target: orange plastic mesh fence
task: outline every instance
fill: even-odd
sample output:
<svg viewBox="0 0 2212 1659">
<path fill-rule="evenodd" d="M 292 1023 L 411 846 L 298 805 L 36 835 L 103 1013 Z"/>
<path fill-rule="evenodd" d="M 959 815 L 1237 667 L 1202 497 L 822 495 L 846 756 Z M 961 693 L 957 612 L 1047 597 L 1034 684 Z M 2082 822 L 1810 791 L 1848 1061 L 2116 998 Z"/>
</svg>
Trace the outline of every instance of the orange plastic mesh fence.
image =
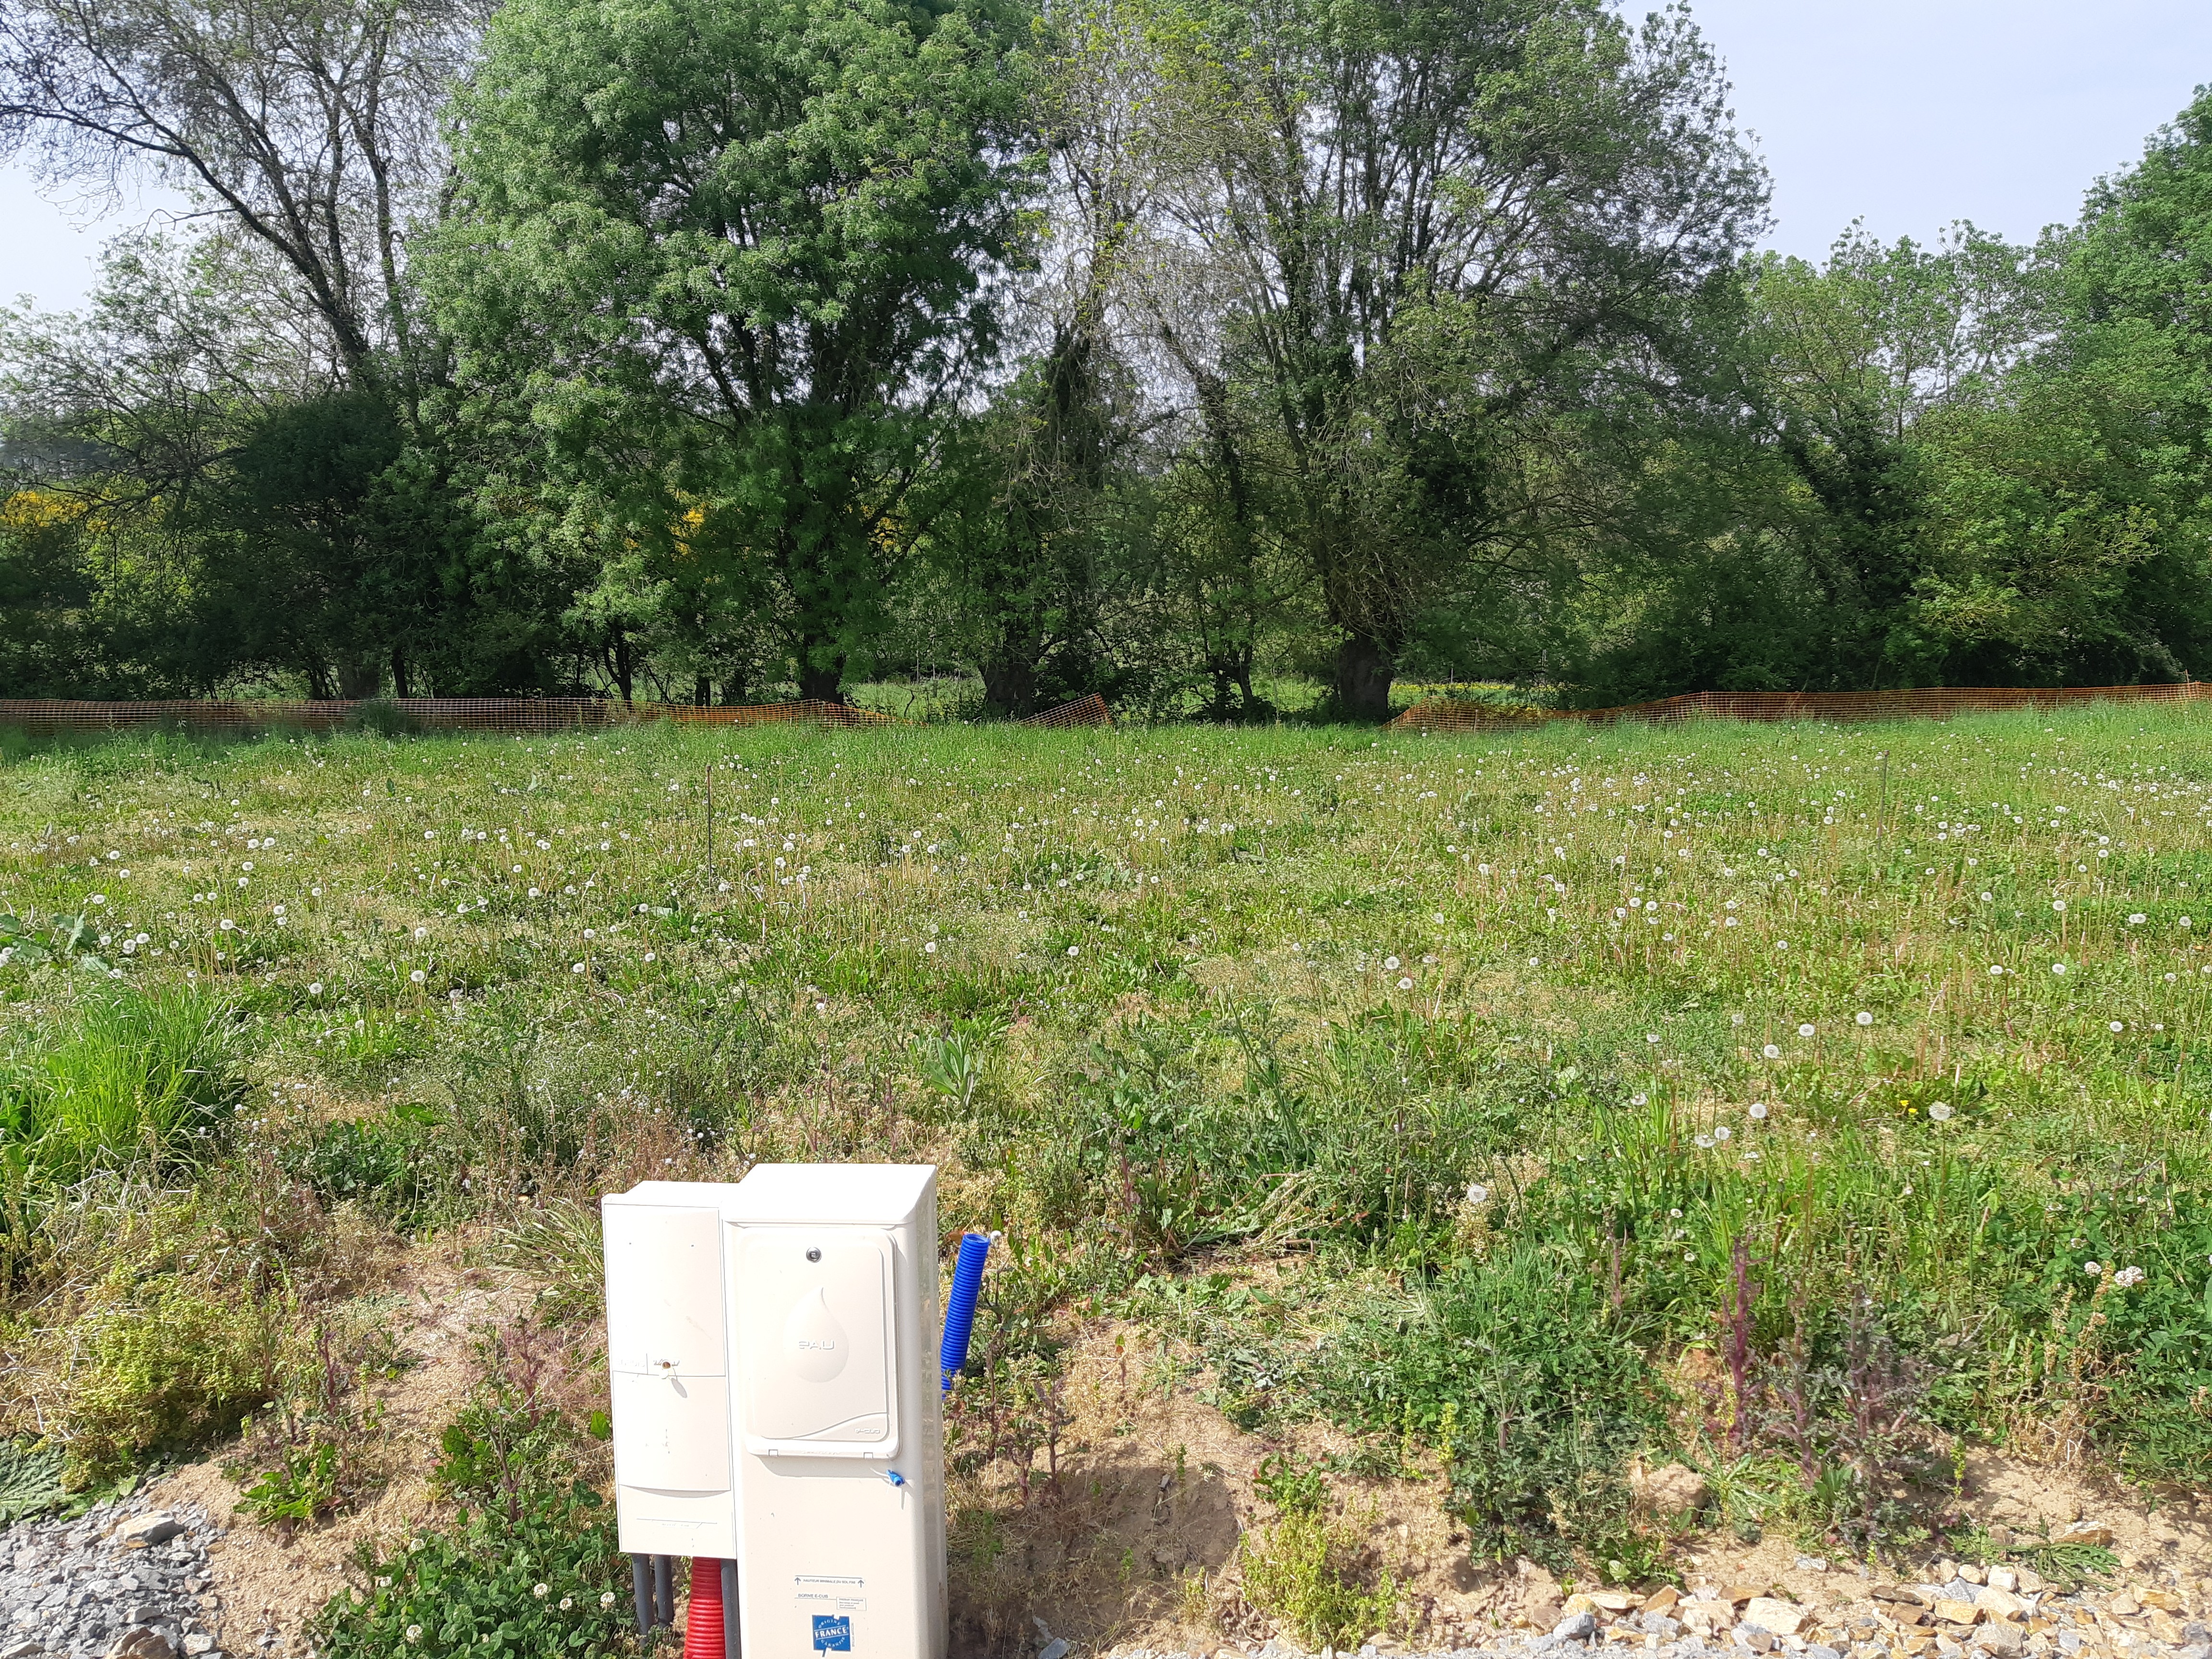
<svg viewBox="0 0 2212 1659">
<path fill-rule="evenodd" d="M 747 726 L 774 723 L 800 722 L 845 727 L 863 727 L 903 725 L 910 723 L 881 712 L 818 700 L 805 700 L 775 704 L 709 706 L 685 705 L 640 705 L 638 718 L 669 717 L 679 724 Z"/>
<path fill-rule="evenodd" d="M 1439 698 L 1418 704 L 1389 722 L 1390 728 L 1440 732 L 1485 730 L 1511 724 L 1560 720 L 1607 724 L 1624 720 L 1668 724 L 1705 717 L 1758 721 L 1812 720 L 1852 723 L 1911 719 L 1948 719 L 1960 714 L 2075 706 L 2099 702 L 2185 702 L 2212 697 L 2206 683 L 2190 682 L 2169 684 L 2055 688 L 1929 688 L 1870 692 L 1806 693 L 1701 692 L 1643 703 L 1594 710 L 1501 711 L 1470 702 Z"/>
<path fill-rule="evenodd" d="M 150 726 L 235 732 L 282 728 L 327 732 L 374 719 L 384 710 L 395 721 L 423 729 L 544 733 L 665 719 L 678 724 L 740 726 L 776 723 L 800 723 L 850 728 L 900 726 L 911 723 L 878 711 L 816 699 L 757 705 L 629 704 L 591 698 L 409 698 L 377 700 L 74 702 L 0 698 L 0 726 L 36 733 L 94 732 Z M 1104 698 L 1094 694 L 1026 718 L 1019 725 L 1053 729 L 1113 725 Z"/>
<path fill-rule="evenodd" d="M 379 700 L 77 702 L 0 699 L 0 726 L 33 733 L 94 732 L 151 726 L 234 732 L 286 728 L 322 732 L 373 720 L 384 710 L 395 721 L 427 730 L 487 731 L 526 734 L 587 729 L 663 718 L 685 724 L 741 725 L 797 722 L 846 726 L 902 725 L 890 715 L 843 705 L 809 701 L 754 706 L 703 706 L 617 702 L 591 698 L 410 698 Z"/>
<path fill-rule="evenodd" d="M 1022 726 L 1053 729 L 1112 726 L 1114 722 L 1110 709 L 1102 696 L 1094 693 L 1024 718 L 1015 723 Z"/>
</svg>

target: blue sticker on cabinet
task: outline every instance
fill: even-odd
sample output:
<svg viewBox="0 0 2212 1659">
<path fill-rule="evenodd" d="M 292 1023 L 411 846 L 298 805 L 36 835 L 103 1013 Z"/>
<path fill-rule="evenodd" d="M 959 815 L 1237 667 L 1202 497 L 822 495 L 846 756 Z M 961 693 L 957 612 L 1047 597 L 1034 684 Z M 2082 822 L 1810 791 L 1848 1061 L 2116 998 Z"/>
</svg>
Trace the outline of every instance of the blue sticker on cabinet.
<svg viewBox="0 0 2212 1659">
<path fill-rule="evenodd" d="M 811 1614 L 812 1644 L 816 1652 L 848 1652 L 852 1650 L 849 1616 Z"/>
</svg>

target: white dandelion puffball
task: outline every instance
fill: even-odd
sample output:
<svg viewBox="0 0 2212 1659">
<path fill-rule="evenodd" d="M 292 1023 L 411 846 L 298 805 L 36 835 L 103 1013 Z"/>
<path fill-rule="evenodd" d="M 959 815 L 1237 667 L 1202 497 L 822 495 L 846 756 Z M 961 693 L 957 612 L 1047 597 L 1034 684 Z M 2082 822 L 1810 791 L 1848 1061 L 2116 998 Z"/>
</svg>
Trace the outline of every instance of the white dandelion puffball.
<svg viewBox="0 0 2212 1659">
<path fill-rule="evenodd" d="M 1939 1102 L 1931 1104 L 1928 1109 L 1928 1115 L 1933 1121 L 1940 1122 L 1948 1121 L 1954 1114 L 1954 1109 L 1947 1103 Z"/>
<path fill-rule="evenodd" d="M 2146 913 L 2130 913 L 2127 919 L 2129 925 L 2133 926 L 2140 926 L 2144 924 L 2148 920 Z"/>
<path fill-rule="evenodd" d="M 1079 946 L 1075 945 L 1070 945 L 1066 949 L 1066 954 L 1072 958 L 1079 956 Z"/>
<path fill-rule="evenodd" d="M 1394 955 L 1385 957 L 1383 963 L 1385 969 L 1390 971 L 1396 971 L 1401 965 L 1400 958 Z"/>
<path fill-rule="evenodd" d="M 2054 912 L 2063 914 L 2067 908 L 2065 900 L 2054 900 L 2051 908 Z"/>
<path fill-rule="evenodd" d="M 1874 1022 L 1874 1015 L 1869 1011 L 1860 1011 L 1855 1016 L 1856 1024 L 1863 1027 L 1871 1026 Z"/>
<path fill-rule="evenodd" d="M 586 968 L 585 963 L 578 962 L 572 964 L 571 974 L 580 975 L 586 973 Z"/>
<path fill-rule="evenodd" d="M 1768 1116 L 1769 1108 L 1764 1102 L 1752 1103 L 1748 1109 L 1748 1115 L 1755 1121 L 1763 1121 Z"/>
<path fill-rule="evenodd" d="M 314 996 L 319 996 L 322 993 L 324 988 L 320 981 L 314 981 L 310 983 L 307 988 L 310 995 Z"/>
<path fill-rule="evenodd" d="M 1648 1103 L 1648 1096 L 1645 1092 L 1638 1091 L 1631 1096 L 1631 1104 L 1637 1106 L 1642 1106 Z"/>
<path fill-rule="evenodd" d="M 2118 1020 L 2110 1021 L 2108 1029 L 2113 1033 L 2118 1034 L 2123 1032 L 2124 1029 L 2124 1023 Z"/>
<path fill-rule="evenodd" d="M 1732 1130 L 1725 1125 L 1716 1128 L 1714 1132 L 1714 1137 L 1717 1141 L 1725 1141 L 1732 1138 Z"/>
<path fill-rule="evenodd" d="M 1486 1202 L 1490 1194 L 1490 1188 L 1480 1182 L 1470 1183 L 1466 1191 L 1467 1200 L 1470 1206 L 1479 1206 Z"/>
<path fill-rule="evenodd" d="M 1810 1038 L 1815 1035 L 1816 1027 L 1812 1023 L 1801 1023 L 1797 1028 L 1797 1035 L 1802 1038 Z"/>
<path fill-rule="evenodd" d="M 1762 1051 L 1764 1057 L 1771 1060 L 1781 1058 L 1781 1050 L 1778 1045 L 1769 1043 L 1765 1046 Z"/>
<path fill-rule="evenodd" d="M 2051 972 L 2055 975 L 2063 976 L 2067 971 L 2066 965 L 2063 963 L 2053 963 L 2051 966 Z"/>
<path fill-rule="evenodd" d="M 426 981 L 426 975 L 423 970 L 419 969 L 410 971 L 410 981 L 419 986 Z"/>
<path fill-rule="evenodd" d="M 1408 977 L 1401 977 L 1397 982 L 1397 988 L 1401 991 L 1407 991 L 1411 989 L 1413 986 L 1413 981 Z"/>
<path fill-rule="evenodd" d="M 1994 977 L 2001 977 L 2005 971 L 2002 964 L 1993 964 L 1990 965 L 1989 971 L 1990 975 Z"/>
<path fill-rule="evenodd" d="M 925 954 L 936 954 L 938 948 L 937 941 L 933 940 L 925 943 L 922 948 Z"/>
</svg>

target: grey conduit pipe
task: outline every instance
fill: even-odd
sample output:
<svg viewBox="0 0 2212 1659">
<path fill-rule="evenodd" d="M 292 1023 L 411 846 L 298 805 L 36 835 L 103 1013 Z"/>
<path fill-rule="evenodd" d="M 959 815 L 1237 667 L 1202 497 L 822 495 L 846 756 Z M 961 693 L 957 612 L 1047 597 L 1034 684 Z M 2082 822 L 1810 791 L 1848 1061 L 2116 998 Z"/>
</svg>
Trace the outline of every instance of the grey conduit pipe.
<svg viewBox="0 0 2212 1659">
<path fill-rule="evenodd" d="M 653 1558 L 658 1624 L 672 1626 L 675 1607 L 672 1557 L 661 1553 Z"/>
<path fill-rule="evenodd" d="M 641 1638 L 650 1634 L 654 1624 L 654 1609 L 650 1562 L 645 1554 L 635 1554 L 632 1558 L 633 1584 L 635 1612 L 638 1633 Z"/>
<path fill-rule="evenodd" d="M 720 1566 L 725 1659 L 742 1659 L 738 1614 L 738 1586 L 736 1561 L 725 1559 Z"/>
</svg>

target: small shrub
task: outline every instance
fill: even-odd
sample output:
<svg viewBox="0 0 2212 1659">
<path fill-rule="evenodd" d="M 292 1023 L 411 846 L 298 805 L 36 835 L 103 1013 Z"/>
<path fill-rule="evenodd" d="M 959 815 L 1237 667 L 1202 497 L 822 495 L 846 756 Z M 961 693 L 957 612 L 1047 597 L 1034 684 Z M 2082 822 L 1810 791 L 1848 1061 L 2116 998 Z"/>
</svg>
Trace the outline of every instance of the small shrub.
<svg viewBox="0 0 2212 1659">
<path fill-rule="evenodd" d="M 245 1416 L 265 1405 L 276 1395 L 281 1375 L 286 1310 L 274 1304 L 219 1297 L 189 1279 L 158 1279 L 133 1293 L 123 1285 L 110 1286 L 115 1299 L 87 1313 L 75 1388 L 64 1410 L 63 1430 L 71 1485 L 81 1486 L 114 1478 L 149 1452 L 188 1450 L 237 1428 Z"/>
<path fill-rule="evenodd" d="M 493 1372 L 442 1435 L 434 1482 L 463 1505 L 452 1528 L 426 1531 L 387 1556 L 366 1545 L 356 1560 L 360 1583 L 332 1599 L 313 1623 L 313 1639 L 326 1659 L 387 1659 L 393 1654 L 522 1659 L 556 1654 L 592 1659 L 624 1647 L 630 1601 L 612 1513 L 577 1471 L 575 1428 L 543 1395 L 528 1352 L 510 1352 L 495 1343 L 489 1357 Z"/>
<path fill-rule="evenodd" d="M 1523 1553 L 1564 1570 L 1579 1544 L 1601 1568 L 1616 1560 L 1626 1568 L 1649 1553 L 1632 1518 L 1624 1468 L 1665 1431 L 1661 1395 L 1632 1322 L 1620 1316 L 1589 1275 L 1576 1273 L 1554 1248 L 1530 1243 L 1483 1260 L 1462 1260 L 1430 1286 L 1413 1313 L 1379 1301 L 1361 1307 L 1319 1360 L 1314 1381 L 1319 1401 L 1336 1416 L 1377 1431 L 1410 1425 L 1433 1437 L 1450 1426 L 1450 1508 L 1468 1528 L 1476 1554 L 1502 1559 Z"/>
<path fill-rule="evenodd" d="M 1368 1561 L 1358 1526 L 1328 1513 L 1328 1492 L 1316 1471 L 1285 1459 L 1271 1457 L 1261 1470 L 1261 1487 L 1280 1512 L 1274 1524 L 1246 1534 L 1238 1546 L 1245 1598 L 1254 1609 L 1297 1636 L 1309 1647 L 1355 1648 L 1369 1635 L 1387 1629 L 1397 1614 L 1400 1589 L 1389 1571 Z"/>
<path fill-rule="evenodd" d="M 283 1449 L 276 1468 L 261 1474 L 242 1493 L 238 1510 L 268 1525 L 309 1523 L 322 1517 L 335 1506 L 338 1495 L 337 1448 L 325 1441 L 308 1445 Z"/>
<path fill-rule="evenodd" d="M 397 1103 L 383 1119 L 340 1121 L 319 1125 L 305 1142 L 287 1148 L 283 1161 L 286 1171 L 311 1187 L 325 1205 L 351 1200 L 399 1227 L 420 1222 L 441 1188 L 444 1158 L 433 1137 L 440 1115 L 424 1106 Z"/>
</svg>

